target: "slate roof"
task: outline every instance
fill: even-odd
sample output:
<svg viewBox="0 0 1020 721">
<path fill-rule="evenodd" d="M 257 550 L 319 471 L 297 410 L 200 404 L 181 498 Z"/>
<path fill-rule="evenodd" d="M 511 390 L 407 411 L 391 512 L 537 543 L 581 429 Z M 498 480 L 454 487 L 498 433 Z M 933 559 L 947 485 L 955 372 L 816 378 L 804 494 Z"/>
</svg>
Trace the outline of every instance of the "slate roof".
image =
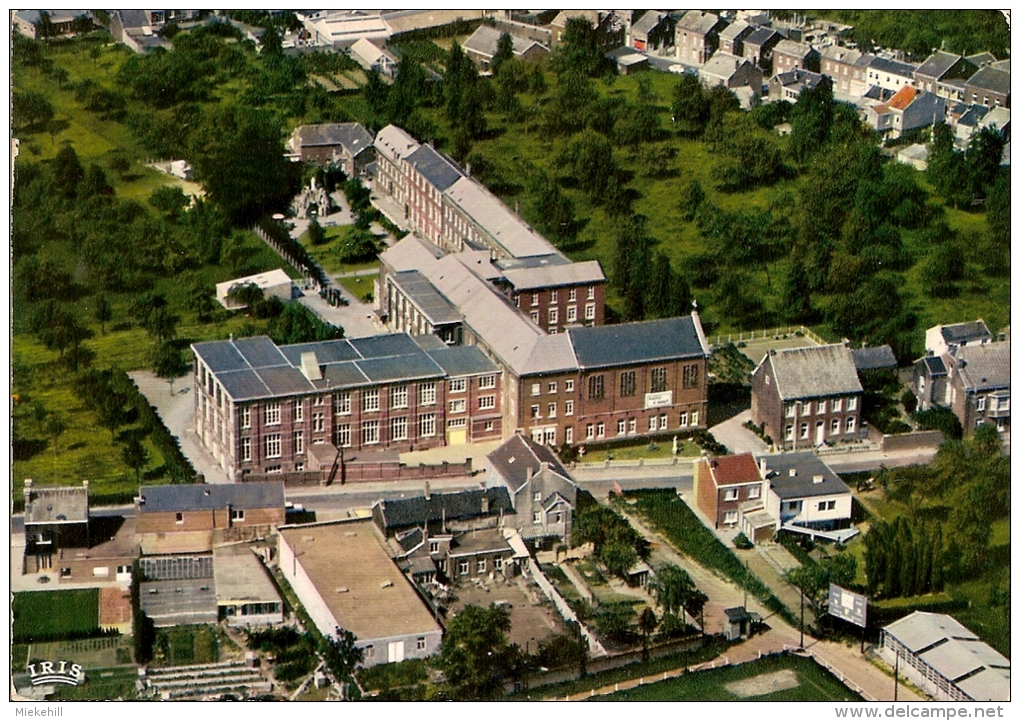
<svg viewBox="0 0 1020 721">
<path fill-rule="evenodd" d="M 412 166 L 431 184 L 441 192 L 447 189 L 464 176 L 454 164 L 431 147 L 427 145 L 423 145 L 406 157 L 406 161 Z"/>
<path fill-rule="evenodd" d="M 941 326 L 941 335 L 947 344 L 958 344 L 976 340 L 991 339 L 992 335 L 984 321 L 980 318 L 979 320 Z"/>
<path fill-rule="evenodd" d="M 977 127 L 979 122 L 988 112 L 988 108 L 981 105 L 972 105 L 962 114 L 957 122 L 958 125 L 963 125 L 969 127 Z"/>
<path fill-rule="evenodd" d="M 749 62 L 740 57 L 728 53 L 716 52 L 700 69 L 698 73 L 720 78 L 729 79 L 743 63 Z"/>
<path fill-rule="evenodd" d="M 955 353 L 956 365 L 965 389 L 973 391 L 981 391 L 1010 387 L 1010 341 L 960 347 Z"/>
<path fill-rule="evenodd" d="M 17 17 L 33 25 L 37 25 L 40 21 L 42 11 L 47 12 L 52 22 L 57 23 L 69 22 L 82 15 L 86 16 L 90 19 L 94 19 L 92 11 L 82 10 L 51 9 L 45 10 L 32 9 L 34 10 L 20 10 L 16 12 Z"/>
<path fill-rule="evenodd" d="M 534 256 L 543 256 L 559 253 L 552 245 L 481 184 L 471 177 L 460 177 L 448 188 L 443 188 L 449 198 L 482 228 L 483 232 L 487 234 L 510 255 L 516 258 Z"/>
<path fill-rule="evenodd" d="M 421 146 L 411 135 L 395 125 L 388 125 L 377 133 L 374 144 L 378 152 L 394 162 L 411 154 Z"/>
<path fill-rule="evenodd" d="M 992 65 L 994 68 L 1008 72 L 1010 72 L 1010 59 L 1006 59 L 1004 60 L 995 62 Z"/>
<path fill-rule="evenodd" d="M 884 72 L 913 79 L 915 74 L 916 67 L 913 65 L 878 56 L 874 56 L 869 67 L 880 72 Z"/>
<path fill-rule="evenodd" d="M 239 509 L 272 508 L 285 508 L 284 486 L 283 482 L 252 482 L 254 483 L 141 486 L 139 496 L 143 499 L 138 508 L 139 513 L 175 512 L 222 509 L 229 505 Z"/>
<path fill-rule="evenodd" d="M 645 36 L 659 24 L 664 19 L 669 16 L 665 13 L 661 13 L 653 10 L 649 10 L 636 22 L 631 27 L 632 34 L 640 34 Z"/>
<path fill-rule="evenodd" d="M 552 471 L 570 481 L 571 477 L 554 452 L 548 447 L 518 433 L 489 454 L 487 458 L 493 469 L 499 474 L 510 489 L 515 493 L 526 484 L 529 478 L 540 471 L 544 462 Z"/>
<path fill-rule="evenodd" d="M 774 47 L 773 54 L 778 53 L 791 56 L 802 59 L 811 53 L 814 49 L 806 43 L 801 43 L 787 39 L 783 39 Z"/>
<path fill-rule="evenodd" d="M 850 349 L 840 344 L 797 348 L 770 351 L 763 361 L 771 364 L 780 398 L 786 400 L 858 393 L 862 391 Z"/>
<path fill-rule="evenodd" d="M 526 257 L 522 258 L 510 258 L 498 259 L 491 263 L 494 267 L 505 272 L 511 270 L 529 268 L 537 268 L 556 265 L 568 265 L 572 262 L 558 252 L 554 252 L 547 255 Z M 497 273 L 492 277 L 501 277 L 502 273 Z"/>
<path fill-rule="evenodd" d="M 756 30 L 744 40 L 745 46 L 748 45 L 760 46 L 766 43 L 780 33 L 772 28 L 761 27 Z"/>
<path fill-rule="evenodd" d="M 758 465 L 751 453 L 743 453 L 738 455 L 720 456 L 710 459 L 702 459 L 698 462 L 709 469 L 716 486 L 733 485 L 760 481 L 761 477 Z"/>
<path fill-rule="evenodd" d="M 885 626 L 883 631 L 897 639 L 903 646 L 915 653 L 922 653 L 942 641 L 952 638 L 966 640 L 979 640 L 976 635 L 950 615 L 916 611 L 909 615 Z"/>
<path fill-rule="evenodd" d="M 146 582 L 140 584 L 140 601 L 142 610 L 148 618 L 152 619 L 156 627 L 196 624 L 216 623 L 218 615 L 214 581 L 210 579 L 178 579 L 173 580 Z"/>
<path fill-rule="evenodd" d="M 978 66 L 986 65 L 990 65 L 996 62 L 996 58 L 990 52 L 982 52 L 970 56 L 966 56 L 966 59 Z"/>
<path fill-rule="evenodd" d="M 680 28 L 702 34 L 710 32 L 720 21 L 718 16 L 711 13 L 694 10 L 690 10 L 681 18 L 677 24 L 678 30 Z"/>
<path fill-rule="evenodd" d="M 282 603 L 278 592 L 265 567 L 249 546 L 245 544 L 216 547 L 213 552 L 214 561 L 213 565 L 216 600 L 223 603 L 254 602 Z"/>
<path fill-rule="evenodd" d="M 122 25 L 125 30 L 132 29 L 139 29 L 151 26 L 146 11 L 133 9 L 123 9 L 115 11 L 119 17 Z"/>
<path fill-rule="evenodd" d="M 437 350 L 428 350 L 427 353 L 432 360 L 443 369 L 447 376 L 456 377 L 499 372 L 499 367 L 492 361 L 476 346 L 452 346 Z"/>
<path fill-rule="evenodd" d="M 839 46 L 831 45 L 821 50 L 821 57 L 827 59 L 846 64 L 855 65 L 866 57 L 860 51 Z"/>
<path fill-rule="evenodd" d="M 445 298 L 436 289 L 418 270 L 398 272 L 390 275 L 391 281 L 408 297 L 431 324 L 435 326 L 463 321 L 463 315 Z"/>
<path fill-rule="evenodd" d="M 940 51 L 936 51 L 919 66 L 915 71 L 915 75 L 919 76 L 932 77 L 939 79 L 947 72 L 961 59 L 961 56 Z"/>
<path fill-rule="evenodd" d="M 691 316 L 679 317 L 625 324 L 567 329 L 565 335 L 570 339 L 579 368 L 594 368 L 678 358 L 694 358 L 707 357 L 711 354 L 703 340 L 700 327 Z"/>
<path fill-rule="evenodd" d="M 742 20 L 738 20 L 723 28 L 719 33 L 719 39 L 734 39 L 738 37 L 747 30 L 751 29 L 750 25 Z"/>
<path fill-rule="evenodd" d="M 946 366 L 941 357 L 935 356 L 926 356 L 920 360 L 926 365 L 930 375 L 934 376 L 945 375 L 947 372 Z"/>
<path fill-rule="evenodd" d="M 491 58 L 497 53 L 499 39 L 504 31 L 482 24 L 476 30 L 463 44 L 464 51 L 470 50 L 481 55 Z M 522 55 L 534 46 L 547 50 L 544 45 L 534 40 L 510 34 L 513 42 L 513 54 Z"/>
<path fill-rule="evenodd" d="M 374 138 L 365 127 L 358 123 L 337 123 L 335 124 L 321 124 L 300 126 L 294 131 L 302 147 L 317 146 L 342 146 L 353 158 L 372 145 Z"/>
<path fill-rule="evenodd" d="M 772 489 L 781 500 L 834 495 L 850 495 L 850 489 L 829 466 L 811 451 L 773 455 L 763 457 L 766 464 L 766 479 Z M 815 481 L 815 477 L 822 477 L 820 482 Z M 791 469 L 796 475 L 790 475 Z"/>
<path fill-rule="evenodd" d="M 397 534 L 395 539 L 400 548 L 405 552 L 409 552 L 416 548 L 424 542 L 424 535 L 421 528 L 416 527 L 409 531 Z"/>
<path fill-rule="evenodd" d="M 989 66 L 986 66 L 979 69 L 967 82 L 969 86 L 979 89 L 985 89 L 994 92 L 1009 95 L 1011 89 L 1009 72 L 997 69 Z"/>
<path fill-rule="evenodd" d="M 376 505 L 382 516 L 383 528 L 387 530 L 431 523 L 440 523 L 444 517 L 448 521 L 474 518 L 514 513 L 510 498 L 506 488 L 497 487 L 493 488 L 467 490 L 454 493 L 432 493 L 428 499 L 424 495 L 407 498 L 381 500 Z M 482 512 L 482 499 L 487 496 L 489 500 L 489 512 Z"/>
<path fill-rule="evenodd" d="M 540 288 L 548 288 L 589 283 L 604 283 L 606 279 L 599 262 L 593 260 L 574 263 L 549 265 L 531 268 L 523 268 L 504 271 L 504 278 L 517 290 L 526 290 Z"/>
<path fill-rule="evenodd" d="M 812 89 L 818 86 L 821 82 L 824 76 L 820 74 L 798 68 L 791 71 L 775 75 L 773 79 L 777 81 L 781 85 L 785 87 L 791 87 L 799 84 L 806 89 Z"/>
<path fill-rule="evenodd" d="M 852 350 L 852 355 L 855 366 L 858 371 L 862 371 L 894 368 L 898 365 L 890 345 L 881 345 L 883 346 L 861 348 Z"/>
<path fill-rule="evenodd" d="M 455 538 L 449 553 L 450 557 L 474 555 L 496 551 L 508 551 L 513 550 L 500 529 L 486 529 L 462 534 Z"/>
</svg>

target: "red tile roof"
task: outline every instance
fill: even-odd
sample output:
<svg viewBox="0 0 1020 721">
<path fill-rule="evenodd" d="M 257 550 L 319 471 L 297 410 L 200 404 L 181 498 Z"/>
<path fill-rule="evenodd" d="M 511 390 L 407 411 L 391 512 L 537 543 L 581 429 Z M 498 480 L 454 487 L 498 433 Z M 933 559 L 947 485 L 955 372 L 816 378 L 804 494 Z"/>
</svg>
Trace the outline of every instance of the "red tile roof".
<svg viewBox="0 0 1020 721">
<path fill-rule="evenodd" d="M 758 466 L 750 452 L 737 455 L 724 456 L 711 459 L 707 461 L 716 485 L 720 486 L 745 483 L 761 480 Z"/>
<path fill-rule="evenodd" d="M 905 110 L 912 102 L 918 93 L 917 89 L 911 86 L 905 86 L 897 91 L 889 101 L 888 106 L 893 109 L 900 110 Z"/>
</svg>

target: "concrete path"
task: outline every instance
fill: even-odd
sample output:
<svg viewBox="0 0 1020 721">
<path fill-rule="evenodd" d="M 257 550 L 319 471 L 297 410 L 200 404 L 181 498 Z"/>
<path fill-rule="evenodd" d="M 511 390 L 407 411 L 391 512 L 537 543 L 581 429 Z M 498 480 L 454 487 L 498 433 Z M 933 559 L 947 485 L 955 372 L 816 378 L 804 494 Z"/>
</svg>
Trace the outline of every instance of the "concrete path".
<svg viewBox="0 0 1020 721">
<path fill-rule="evenodd" d="M 732 454 L 750 452 L 756 455 L 769 452 L 769 446 L 751 431 L 742 425 L 751 419 L 751 410 L 746 410 L 709 429 L 718 442 L 726 446 Z"/>
<path fill-rule="evenodd" d="M 416 466 L 420 464 L 433 465 L 438 465 L 444 462 L 451 463 L 463 463 L 466 459 L 471 458 L 473 463 L 472 468 L 478 470 L 483 468 L 486 456 L 500 446 L 502 442 L 498 440 L 484 442 L 443 446 L 425 450 L 399 453 L 400 462 L 410 466 Z"/>
<path fill-rule="evenodd" d="M 305 290 L 297 300 L 315 314 L 320 319 L 333 325 L 342 327 L 347 338 L 357 338 L 387 333 L 385 326 L 378 321 L 371 304 L 363 303 L 337 282 L 335 287 L 348 302 L 348 306 L 335 307 L 330 305 L 314 290 Z"/>
</svg>

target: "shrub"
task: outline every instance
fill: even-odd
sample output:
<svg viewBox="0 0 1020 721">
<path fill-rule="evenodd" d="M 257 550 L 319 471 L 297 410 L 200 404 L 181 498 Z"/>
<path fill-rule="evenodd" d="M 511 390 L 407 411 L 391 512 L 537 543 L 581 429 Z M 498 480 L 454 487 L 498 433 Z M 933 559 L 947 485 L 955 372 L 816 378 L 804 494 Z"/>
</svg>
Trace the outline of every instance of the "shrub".
<svg viewBox="0 0 1020 721">
<path fill-rule="evenodd" d="M 734 546 L 739 549 L 745 550 L 753 548 L 754 544 L 746 536 L 742 531 L 733 540 Z"/>
<path fill-rule="evenodd" d="M 907 414 L 912 414 L 915 412 L 917 405 L 917 398 L 910 390 L 906 390 L 901 397 L 901 404 L 903 405 L 904 409 Z"/>
<path fill-rule="evenodd" d="M 913 418 L 921 430 L 939 430 L 947 440 L 951 439 L 958 440 L 962 438 L 963 430 L 959 420 L 950 408 L 940 406 L 936 406 L 926 411 L 918 411 L 914 413 Z"/>
</svg>

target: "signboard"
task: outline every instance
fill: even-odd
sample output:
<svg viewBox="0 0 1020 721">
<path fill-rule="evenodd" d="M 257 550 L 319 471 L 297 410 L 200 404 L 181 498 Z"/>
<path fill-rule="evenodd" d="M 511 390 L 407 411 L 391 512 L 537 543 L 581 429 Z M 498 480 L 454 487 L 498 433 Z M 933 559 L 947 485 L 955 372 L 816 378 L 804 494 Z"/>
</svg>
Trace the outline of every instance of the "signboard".
<svg viewBox="0 0 1020 721">
<path fill-rule="evenodd" d="M 828 614 L 864 628 L 867 626 L 867 608 L 868 600 L 867 596 L 854 593 L 830 583 L 829 592 Z"/>
<path fill-rule="evenodd" d="M 29 664 L 27 666 L 32 686 L 47 684 L 60 683 L 75 686 L 79 685 L 85 681 L 84 669 L 80 664 L 63 661 L 55 662 L 46 661 Z"/>
<path fill-rule="evenodd" d="M 645 393 L 645 409 L 653 408 L 670 407 L 673 403 L 673 393 L 671 389 L 670 391 L 651 393 Z"/>
</svg>

